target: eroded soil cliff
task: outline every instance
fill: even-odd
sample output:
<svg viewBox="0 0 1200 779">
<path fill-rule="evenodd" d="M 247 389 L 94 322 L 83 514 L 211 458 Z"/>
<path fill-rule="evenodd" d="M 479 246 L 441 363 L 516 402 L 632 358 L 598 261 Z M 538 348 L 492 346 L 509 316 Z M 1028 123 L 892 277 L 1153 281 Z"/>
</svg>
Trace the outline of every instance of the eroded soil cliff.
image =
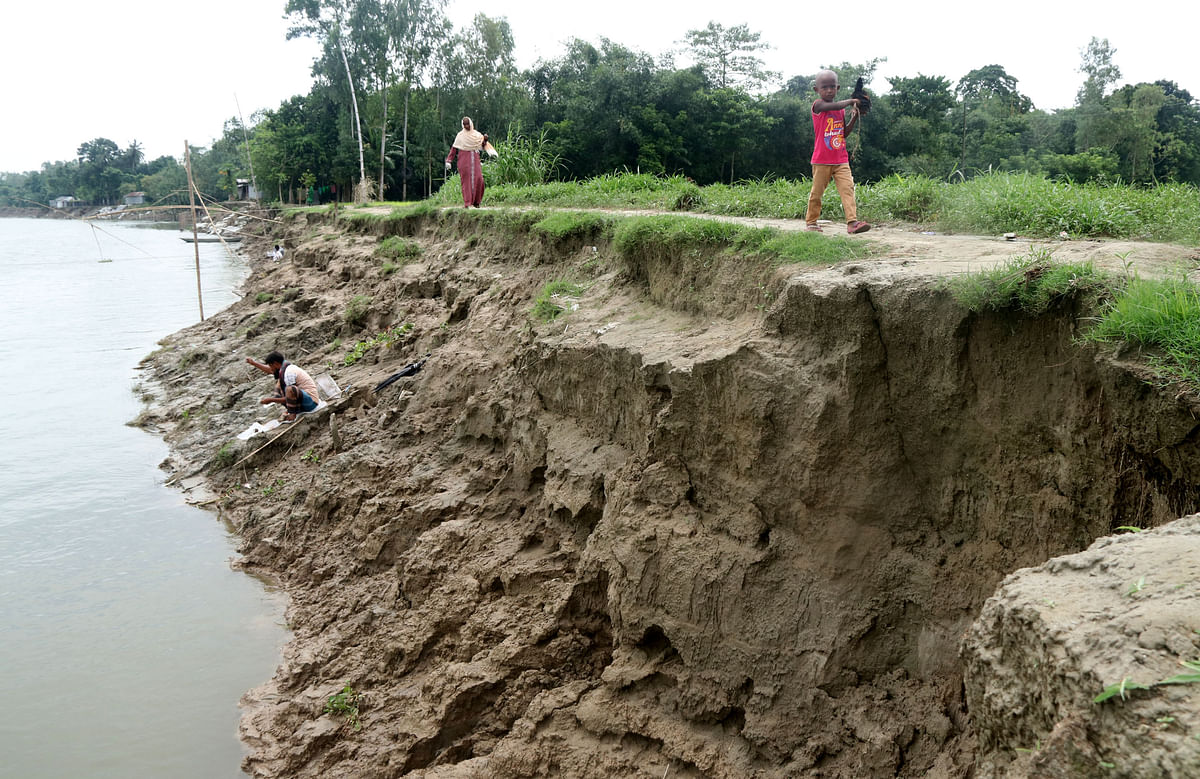
<svg viewBox="0 0 1200 779">
<path fill-rule="evenodd" d="M 270 777 L 786 777 L 970 776 L 978 758 L 1017 747 L 993 724 L 976 726 L 964 690 L 963 637 L 1006 574 L 1084 549 L 1119 526 L 1155 526 L 1198 509 L 1199 429 L 1190 400 L 1154 390 L 1115 355 L 1076 345 L 1080 313 L 1071 299 L 1044 317 L 968 314 L 953 302 L 936 277 L 903 261 L 861 261 L 832 267 L 765 269 L 723 254 L 624 257 L 583 237 L 557 242 L 457 213 L 336 225 L 325 215 L 300 216 L 270 235 L 291 248 L 285 262 L 258 261 L 241 303 L 171 338 L 146 363 L 152 405 L 140 421 L 167 436 L 181 484 L 201 490 L 200 476 L 242 539 L 243 565 L 279 579 L 291 597 L 288 619 L 295 636 L 274 679 L 246 695 L 247 771 Z M 242 362 L 272 349 L 353 389 L 348 398 L 285 431 L 217 451 L 252 421 L 270 416 L 256 402 L 270 382 Z M 529 313 L 544 284 L 565 277 L 585 283 L 561 317 L 544 324 Z M 422 249 L 418 259 L 389 270 L 373 252 L 388 233 L 404 234 Z M 322 709 L 345 684 L 360 692 L 360 729 Z M 347 368 L 342 359 L 355 343 L 385 331 L 403 331 Z M 373 394 L 372 385 L 427 354 L 423 370 Z M 366 315 L 346 318 L 356 295 L 370 296 Z M 1009 762 L 987 758 L 998 776 Z"/>
</svg>

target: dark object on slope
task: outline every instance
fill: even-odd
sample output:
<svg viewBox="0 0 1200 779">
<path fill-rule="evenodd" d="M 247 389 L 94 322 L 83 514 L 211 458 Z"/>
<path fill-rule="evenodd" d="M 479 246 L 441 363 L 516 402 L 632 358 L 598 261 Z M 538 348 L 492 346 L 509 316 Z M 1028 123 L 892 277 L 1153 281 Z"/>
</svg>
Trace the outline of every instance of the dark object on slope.
<svg viewBox="0 0 1200 779">
<path fill-rule="evenodd" d="M 850 97 L 861 100 L 858 109 L 860 114 L 864 115 L 869 112 L 871 104 L 871 99 L 865 90 L 862 77 L 858 77 L 853 91 Z"/>
<path fill-rule="evenodd" d="M 418 361 L 407 365 L 399 371 L 393 374 L 375 386 L 373 391 L 377 393 L 401 378 L 413 375 L 420 371 L 429 357 L 428 353 L 425 357 Z"/>
</svg>

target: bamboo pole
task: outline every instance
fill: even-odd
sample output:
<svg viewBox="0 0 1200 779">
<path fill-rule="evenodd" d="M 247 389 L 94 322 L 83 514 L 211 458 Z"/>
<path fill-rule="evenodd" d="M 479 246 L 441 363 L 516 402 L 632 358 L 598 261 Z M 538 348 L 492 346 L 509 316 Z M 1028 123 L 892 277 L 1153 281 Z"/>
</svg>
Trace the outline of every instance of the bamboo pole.
<svg viewBox="0 0 1200 779">
<path fill-rule="evenodd" d="M 198 233 L 196 223 L 195 194 L 196 190 L 193 178 L 190 160 L 190 146 L 185 138 L 185 159 L 191 209 L 194 253 L 195 253 L 195 267 L 200 320 L 204 322 L 200 268 Z"/>
</svg>

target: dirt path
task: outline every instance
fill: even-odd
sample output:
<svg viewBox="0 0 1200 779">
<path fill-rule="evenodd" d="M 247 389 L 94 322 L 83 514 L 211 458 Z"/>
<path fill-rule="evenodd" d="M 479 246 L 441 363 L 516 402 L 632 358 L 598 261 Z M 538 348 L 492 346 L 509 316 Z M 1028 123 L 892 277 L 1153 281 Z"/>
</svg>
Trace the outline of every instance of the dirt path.
<svg viewBox="0 0 1200 779">
<path fill-rule="evenodd" d="M 950 234 L 925 230 L 919 226 L 901 223 L 874 224 L 871 231 L 854 238 L 880 246 L 881 253 L 870 261 L 874 264 L 907 269 L 925 275 L 945 275 L 988 269 L 1035 249 L 1048 248 L 1057 261 L 1065 263 L 1090 263 L 1109 272 L 1131 271 L 1144 276 L 1157 278 L 1183 272 L 1194 281 L 1200 281 L 1200 247 L 1117 239 L 1044 239 L 1018 236 L 1010 241 L 1000 236 Z M 801 220 L 745 217 L 635 209 L 593 209 L 537 207 L 541 210 L 570 211 L 597 211 L 623 216 L 674 215 L 717 220 L 754 227 L 768 227 L 783 231 L 799 231 L 805 227 Z M 529 210 L 524 206 L 485 206 L 482 210 Z M 841 235 L 840 224 L 829 223 L 824 226 L 829 235 Z M 370 213 L 389 214 L 391 207 L 374 207 L 362 210 Z"/>
</svg>

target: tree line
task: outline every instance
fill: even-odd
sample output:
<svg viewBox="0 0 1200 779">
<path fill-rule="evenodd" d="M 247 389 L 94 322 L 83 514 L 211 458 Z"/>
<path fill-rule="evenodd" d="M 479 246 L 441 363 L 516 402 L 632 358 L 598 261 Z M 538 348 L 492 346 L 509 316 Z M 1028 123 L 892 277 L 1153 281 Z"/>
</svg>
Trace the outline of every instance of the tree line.
<svg viewBox="0 0 1200 779">
<path fill-rule="evenodd" d="M 266 199 L 299 202 L 372 196 L 387 200 L 426 197 L 444 181 L 442 161 L 464 114 L 496 141 L 530 143 L 550 161 L 550 175 L 563 179 L 585 178 L 621 170 L 686 175 L 700 184 L 810 175 L 812 73 L 791 75 L 780 90 L 764 89 L 783 78 L 763 69 L 761 35 L 742 25 L 727 28 L 715 23 L 687 32 L 680 50 L 652 56 L 607 39 L 568 41 L 562 55 L 521 72 L 515 65 L 513 32 L 507 21 L 480 14 L 465 29 L 455 30 L 445 16 L 445 0 L 288 0 L 289 36 L 310 36 L 322 43 L 310 91 L 253 114 L 248 125 L 231 118 L 211 147 L 191 149 L 198 189 L 219 200 L 233 195 L 237 179 L 253 179 Z M 1001 64 L 984 65 L 953 80 L 941 75 L 892 76 L 849 141 L 856 179 L 872 182 L 892 174 L 966 178 L 985 170 L 1026 171 L 1074 181 L 1200 184 L 1200 104 L 1174 80 L 1124 85 L 1109 41 L 1094 38 L 1081 53 L 1081 82 L 1074 107 L 1049 112 L 1036 108 Z M 112 204 L 134 189 L 146 192 L 149 202 L 187 200 L 181 163 L 169 156 L 146 162 L 136 141 L 124 150 L 100 137 L 80 145 L 76 158 L 24 174 L 0 174 L 0 204 L 17 205 L 68 194 L 93 204 Z M 860 75 L 870 84 L 885 59 L 830 65 L 846 88 Z M 693 65 L 676 66 L 680 56 Z"/>
</svg>

